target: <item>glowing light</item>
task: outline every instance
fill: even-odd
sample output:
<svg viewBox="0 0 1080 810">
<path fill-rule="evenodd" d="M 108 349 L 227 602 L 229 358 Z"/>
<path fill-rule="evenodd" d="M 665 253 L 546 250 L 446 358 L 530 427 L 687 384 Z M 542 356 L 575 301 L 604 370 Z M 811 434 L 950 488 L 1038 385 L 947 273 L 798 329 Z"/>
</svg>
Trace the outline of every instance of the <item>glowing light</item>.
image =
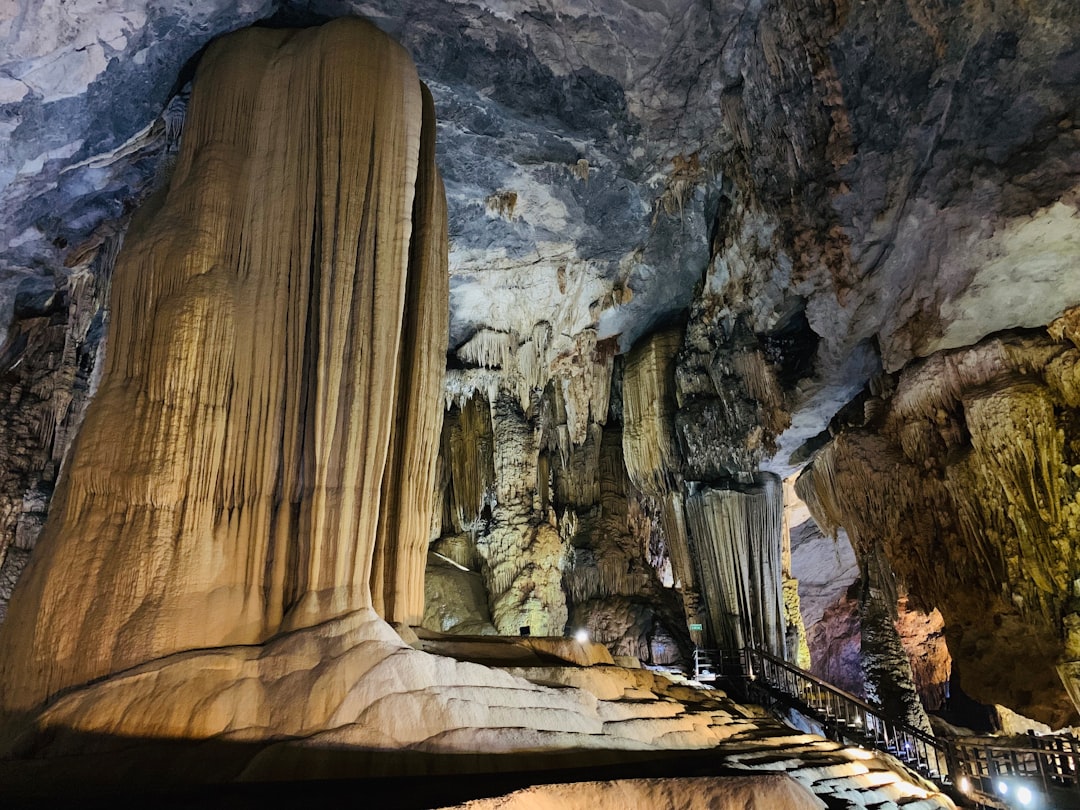
<svg viewBox="0 0 1080 810">
<path fill-rule="evenodd" d="M 970 792 L 971 788 L 971 782 L 967 776 L 962 776 L 958 782 L 959 788 L 962 792 L 966 793 Z"/>
<path fill-rule="evenodd" d="M 1009 787 L 1007 783 L 1003 781 L 999 781 L 997 784 L 997 789 L 1000 794 L 1004 796 L 1008 794 Z"/>
<path fill-rule="evenodd" d="M 859 748 L 850 748 L 846 750 L 848 754 L 852 759 L 861 760 L 869 760 L 874 758 L 874 753 L 865 749 Z"/>
<path fill-rule="evenodd" d="M 588 630 L 584 628 L 579 628 L 575 633 L 574 637 L 577 642 L 581 644 L 588 643 L 590 639 L 590 635 Z"/>
<path fill-rule="evenodd" d="M 1023 805 L 1027 805 L 1031 804 L 1033 797 L 1032 791 L 1024 785 L 1017 788 L 1016 795 L 1018 801 Z"/>
</svg>

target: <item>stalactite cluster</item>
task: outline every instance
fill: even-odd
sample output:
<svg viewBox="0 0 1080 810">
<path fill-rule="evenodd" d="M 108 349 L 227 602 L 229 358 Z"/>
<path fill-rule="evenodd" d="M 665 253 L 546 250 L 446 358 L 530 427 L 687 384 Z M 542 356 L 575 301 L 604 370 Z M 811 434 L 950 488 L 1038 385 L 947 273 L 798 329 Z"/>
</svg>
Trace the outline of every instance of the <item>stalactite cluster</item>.
<svg viewBox="0 0 1080 810">
<path fill-rule="evenodd" d="M 486 400 L 479 396 L 471 396 L 458 408 L 452 408 L 446 416 L 443 433 L 443 452 L 448 480 L 442 483 L 443 525 L 457 533 L 476 533 L 484 528 L 484 523 L 490 521 L 492 508 L 496 502 L 493 435 L 490 409 Z"/>
<path fill-rule="evenodd" d="M 843 526 L 863 553 L 879 542 L 886 559 L 922 604 L 942 610 L 950 648 L 967 691 L 986 702 L 998 702 L 1057 725 L 1068 720 L 1073 710 L 1053 669 L 1065 662 L 1063 622 L 1075 612 L 1075 585 L 1080 569 L 1075 539 L 1080 528 L 1080 431 L 1077 369 L 1080 352 L 1074 344 L 1036 334 L 995 337 L 968 349 L 939 354 L 905 370 L 847 412 L 834 440 L 820 453 L 799 481 L 799 489 L 822 527 Z M 1023 660 L 1024 687 L 1014 686 L 1013 669 Z"/>
<path fill-rule="evenodd" d="M 248 29 L 210 46 L 199 66 L 180 153 L 170 182 L 135 217 L 115 269 L 107 366 L 33 559 L 16 591 L 0 635 L 0 702 L 6 712 L 30 709 L 58 691 L 180 650 L 259 643 L 285 628 L 305 627 L 377 603 L 392 616 L 417 616 L 431 493 L 441 389 L 439 363 L 446 327 L 445 207 L 433 160 L 431 109 L 407 53 L 368 23 L 346 20 L 303 31 Z"/>
<path fill-rule="evenodd" d="M 782 488 L 775 476 L 754 477 L 752 463 L 738 465 L 738 479 L 748 479 L 736 484 L 730 466 L 708 464 L 707 454 L 686 440 L 687 432 L 678 433 L 680 425 L 692 423 L 713 441 L 739 429 L 739 423 L 730 413 L 720 417 L 722 427 L 701 422 L 690 398 L 682 400 L 679 384 L 683 370 L 676 362 L 683 340 L 683 330 L 671 330 L 651 336 L 627 357 L 622 387 L 623 419 L 623 448 L 628 475 L 635 485 L 662 503 L 662 519 L 674 575 L 682 583 L 688 624 L 708 623 L 708 632 L 694 640 L 733 649 L 755 644 L 785 656 L 787 619 L 784 595 Z"/>
<path fill-rule="evenodd" d="M 708 595 L 706 603 L 712 625 L 724 649 L 739 649 L 748 646 L 764 649 L 783 658 L 787 653 L 785 614 L 782 589 L 783 569 L 781 534 L 782 522 L 782 483 L 774 476 L 761 473 L 755 487 L 746 490 L 693 487 L 685 502 L 692 548 L 701 573 L 701 585 Z"/>
</svg>

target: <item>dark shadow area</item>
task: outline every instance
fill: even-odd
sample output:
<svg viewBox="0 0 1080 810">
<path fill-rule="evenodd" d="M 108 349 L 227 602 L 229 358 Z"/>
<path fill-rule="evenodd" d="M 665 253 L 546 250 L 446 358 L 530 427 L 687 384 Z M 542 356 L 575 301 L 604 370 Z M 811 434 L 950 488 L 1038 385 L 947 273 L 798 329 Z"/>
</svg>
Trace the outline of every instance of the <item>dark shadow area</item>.
<svg viewBox="0 0 1080 810">
<path fill-rule="evenodd" d="M 746 771 L 721 767 L 712 751 L 653 752 L 578 750 L 508 754 L 432 754 L 407 750 L 383 751 L 306 746 L 300 741 L 256 743 L 121 738 L 67 731 L 44 734 L 40 742 L 55 756 L 0 760 L 0 806 L 7 808 L 107 808 L 130 807 L 175 808 L 280 808 L 310 807 L 322 802 L 340 802 L 343 806 L 392 808 L 396 810 L 443 807 L 475 799 L 499 796 L 531 785 L 618 779 L 705 776 L 746 776 Z M 245 772 L 258 776 L 244 784 Z"/>
</svg>

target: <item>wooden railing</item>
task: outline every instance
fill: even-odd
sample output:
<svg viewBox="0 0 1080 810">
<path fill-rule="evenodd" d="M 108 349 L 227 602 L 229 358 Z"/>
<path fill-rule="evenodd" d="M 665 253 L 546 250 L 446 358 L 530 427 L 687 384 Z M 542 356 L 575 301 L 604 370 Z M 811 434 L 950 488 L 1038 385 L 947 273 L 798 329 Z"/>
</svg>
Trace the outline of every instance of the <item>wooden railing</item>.
<svg viewBox="0 0 1080 810">
<path fill-rule="evenodd" d="M 799 709 L 821 723 L 828 736 L 878 748 L 895 756 L 915 771 L 942 784 L 949 783 L 949 767 L 946 745 L 931 735 L 903 721 L 891 717 L 882 709 L 828 683 L 814 675 L 764 651 L 749 648 L 743 652 L 744 676 L 759 688 L 763 686 L 797 703 Z"/>
</svg>

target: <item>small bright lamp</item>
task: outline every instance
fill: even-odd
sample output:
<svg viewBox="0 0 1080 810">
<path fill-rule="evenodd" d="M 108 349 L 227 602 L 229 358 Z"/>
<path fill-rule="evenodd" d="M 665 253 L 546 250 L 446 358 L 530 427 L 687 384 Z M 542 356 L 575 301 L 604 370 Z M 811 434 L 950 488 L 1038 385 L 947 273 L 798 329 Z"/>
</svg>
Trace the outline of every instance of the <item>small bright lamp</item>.
<svg viewBox="0 0 1080 810">
<path fill-rule="evenodd" d="M 574 637 L 577 642 L 581 644 L 589 643 L 590 638 L 589 631 L 584 628 L 579 628 L 575 633 Z"/>
<path fill-rule="evenodd" d="M 1017 799 L 1021 804 L 1026 806 L 1031 804 L 1033 797 L 1032 791 L 1025 786 L 1020 786 L 1017 788 L 1016 795 Z"/>
</svg>

